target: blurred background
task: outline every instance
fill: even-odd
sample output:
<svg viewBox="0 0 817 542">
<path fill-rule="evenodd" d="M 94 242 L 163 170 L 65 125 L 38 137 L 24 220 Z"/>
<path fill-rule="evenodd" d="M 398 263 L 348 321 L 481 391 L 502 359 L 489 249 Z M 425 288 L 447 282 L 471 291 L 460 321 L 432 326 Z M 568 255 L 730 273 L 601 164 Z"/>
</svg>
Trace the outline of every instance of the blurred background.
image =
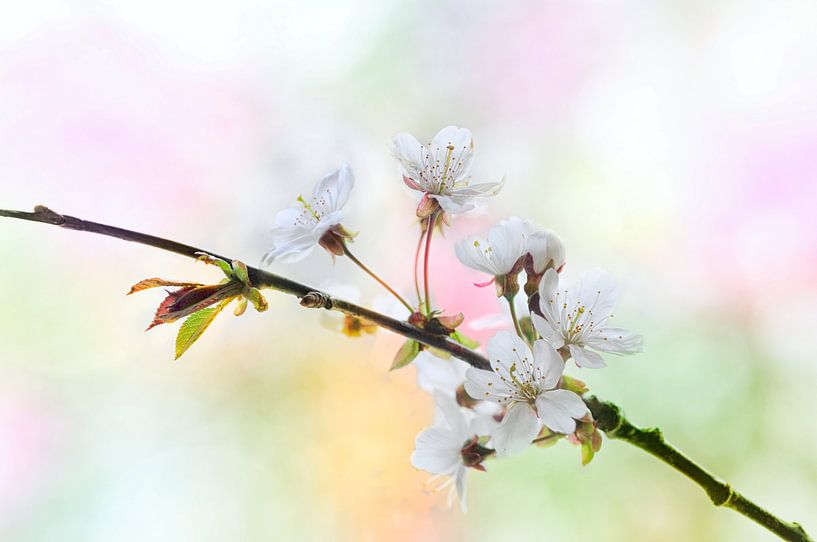
<svg viewBox="0 0 817 542">
<path fill-rule="evenodd" d="M 353 247 L 361 258 L 411 296 L 411 262 L 417 232 L 413 206 L 386 146 L 391 135 L 407 130 L 425 142 L 448 123 L 471 128 L 477 145 L 474 180 L 508 179 L 506 187 L 481 217 L 459 219 L 432 250 L 432 285 L 442 306 L 474 319 L 500 310 L 491 290 L 472 287 L 484 277 L 458 266 L 452 242 L 514 214 L 559 232 L 568 248 L 567 281 L 596 266 L 614 273 L 621 287 L 618 324 L 644 334 L 646 353 L 628 358 L 609 357 L 605 371 L 569 369 L 600 395 L 621 405 L 635 424 L 661 426 L 669 440 L 777 514 L 817 532 L 817 485 L 814 330 L 817 319 L 817 8 L 813 2 L 701 1 L 568 2 L 243 0 L 215 5 L 189 1 L 43 1 L 26 4 L 5 2 L 0 25 L 0 207 L 27 210 L 40 203 L 67 214 L 165 236 L 257 264 L 269 243 L 274 214 L 344 160 L 353 164 L 358 180 L 344 224 L 360 233 Z M 424 540 L 764 541 L 774 537 L 730 510 L 714 509 L 698 486 L 628 444 L 608 440 L 592 464 L 581 468 L 578 449 L 566 443 L 488 464 L 488 473 L 469 472 L 469 513 L 447 509 L 444 494 L 431 492 L 409 461 L 416 433 L 432 422 L 432 399 L 415 387 L 415 368 L 387 372 L 400 340 L 384 331 L 353 341 L 327 328 L 319 313 L 300 309 L 295 298 L 269 293 L 269 312 L 221 316 L 180 361 L 173 361 L 174 325 L 143 332 L 162 296 L 157 290 L 125 298 L 129 285 L 145 277 L 216 281 L 219 271 L 151 248 L 30 223 L 2 219 L 0 230 L 0 539 L 9 541 Z M 331 281 L 358 286 L 362 303 L 372 305 L 381 292 L 348 262 L 317 250 L 301 264 L 273 266 L 273 270 L 316 286 Z"/>
</svg>

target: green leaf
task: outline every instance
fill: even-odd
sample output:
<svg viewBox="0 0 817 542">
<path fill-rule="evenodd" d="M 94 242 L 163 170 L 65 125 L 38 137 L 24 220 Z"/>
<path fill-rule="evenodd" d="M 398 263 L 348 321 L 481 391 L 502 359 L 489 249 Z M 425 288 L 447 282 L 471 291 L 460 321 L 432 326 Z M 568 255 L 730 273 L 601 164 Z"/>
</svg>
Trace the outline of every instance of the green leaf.
<svg viewBox="0 0 817 542">
<path fill-rule="evenodd" d="M 203 309 L 190 315 L 182 324 L 179 330 L 176 340 L 176 359 L 179 359 L 184 352 L 195 342 L 199 339 L 218 314 L 226 305 L 230 301 L 222 302 L 215 306 Z"/>
<path fill-rule="evenodd" d="M 268 308 L 268 304 L 266 300 L 259 290 L 255 288 L 245 288 L 243 292 L 244 298 L 251 302 L 257 312 L 265 312 Z"/>
<path fill-rule="evenodd" d="M 589 391 L 589 389 L 586 384 L 582 381 L 578 379 L 571 377 L 567 375 L 563 375 L 562 380 L 564 389 L 571 391 L 579 395 L 583 395 Z"/>
<path fill-rule="evenodd" d="M 452 355 L 448 352 L 437 348 L 432 347 L 428 347 L 429 352 L 436 357 L 443 360 L 447 360 L 451 359 Z"/>
<path fill-rule="evenodd" d="M 581 462 L 583 466 L 589 464 L 592 460 L 594 456 L 594 452 L 593 445 L 590 441 L 586 441 L 581 444 Z"/>
<path fill-rule="evenodd" d="M 199 260 L 206 264 L 214 265 L 218 266 L 227 277 L 227 278 L 232 279 L 234 275 L 233 270 L 231 264 L 221 259 L 204 252 L 197 252 L 196 254 Z"/>
<path fill-rule="evenodd" d="M 401 368 L 409 364 L 416 358 L 420 351 L 420 344 L 413 340 L 407 340 L 401 347 L 396 354 L 391 365 L 390 370 L 391 371 Z"/>
<path fill-rule="evenodd" d="M 236 260 L 232 260 L 232 272 L 233 276 L 243 283 L 246 286 L 251 287 L 250 279 L 249 279 L 247 266 L 243 262 Z"/>
<path fill-rule="evenodd" d="M 475 341 L 475 340 L 468 337 L 459 331 L 455 331 L 449 335 L 451 339 L 468 348 L 473 349 L 477 348 L 479 346 L 479 342 Z"/>
</svg>

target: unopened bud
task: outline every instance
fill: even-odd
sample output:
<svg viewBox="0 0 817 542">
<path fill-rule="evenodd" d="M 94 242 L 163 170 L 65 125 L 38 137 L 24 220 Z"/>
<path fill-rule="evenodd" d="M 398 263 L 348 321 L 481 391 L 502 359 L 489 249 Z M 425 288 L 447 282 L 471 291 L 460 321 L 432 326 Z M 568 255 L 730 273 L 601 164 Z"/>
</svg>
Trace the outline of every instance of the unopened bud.
<svg viewBox="0 0 817 542">
<path fill-rule="evenodd" d="M 416 216 L 421 219 L 426 219 L 436 212 L 441 207 L 435 198 L 431 198 L 428 193 L 424 193 L 416 209 Z"/>
<path fill-rule="evenodd" d="M 455 395 L 456 401 L 459 406 L 467 408 L 472 408 L 480 402 L 473 398 L 467 393 L 463 384 L 459 386 L 456 390 Z"/>
<path fill-rule="evenodd" d="M 565 251 L 564 246 L 560 238 L 553 232 L 546 229 L 535 231 L 528 235 L 527 240 L 527 254 L 531 257 L 526 260 L 525 270 L 530 275 L 542 275 L 549 267 L 560 271 L 565 262 Z"/>
<path fill-rule="evenodd" d="M 331 229 L 323 234 L 319 240 L 319 245 L 322 247 L 334 256 L 340 256 L 344 255 L 344 239 Z"/>
</svg>

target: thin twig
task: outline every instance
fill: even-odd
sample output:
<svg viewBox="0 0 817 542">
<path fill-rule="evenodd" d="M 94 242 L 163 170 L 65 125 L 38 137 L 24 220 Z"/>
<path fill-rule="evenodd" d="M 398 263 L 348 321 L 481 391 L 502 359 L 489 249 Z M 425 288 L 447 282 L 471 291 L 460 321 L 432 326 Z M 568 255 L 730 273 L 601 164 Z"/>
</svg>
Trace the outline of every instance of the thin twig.
<svg viewBox="0 0 817 542">
<path fill-rule="evenodd" d="M 343 241 L 343 250 L 345 255 L 362 270 L 366 273 L 382 286 L 389 292 L 408 310 L 410 314 L 414 312 L 414 308 L 395 290 L 383 279 L 376 274 L 352 253 L 347 244 Z"/>
</svg>

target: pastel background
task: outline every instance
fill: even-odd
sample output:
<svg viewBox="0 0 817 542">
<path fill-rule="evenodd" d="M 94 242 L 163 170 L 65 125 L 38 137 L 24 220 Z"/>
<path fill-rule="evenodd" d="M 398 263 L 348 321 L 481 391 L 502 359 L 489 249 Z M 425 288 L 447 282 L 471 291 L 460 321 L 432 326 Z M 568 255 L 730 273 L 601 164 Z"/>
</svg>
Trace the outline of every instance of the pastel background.
<svg viewBox="0 0 817 542">
<path fill-rule="evenodd" d="M 358 175 L 346 225 L 361 232 L 354 246 L 361 258 L 408 293 L 415 229 L 412 206 L 385 145 L 392 134 L 406 130 L 426 141 L 447 123 L 471 128 L 477 144 L 475 179 L 508 181 L 483 217 L 459 220 L 433 251 L 432 283 L 444 305 L 474 318 L 498 310 L 491 292 L 471 286 L 482 277 L 459 267 L 451 242 L 515 213 L 559 232 L 568 249 L 567 279 L 598 265 L 621 282 L 620 324 L 645 334 L 646 353 L 611 360 L 606 371 L 572 370 L 599 394 L 622 405 L 634 423 L 661 426 L 671 441 L 773 511 L 817 533 L 817 422 L 814 411 L 817 267 L 817 6 L 812 2 L 704 1 L 620 2 L 357 1 L 111 2 L 4 2 L 0 24 L 0 208 L 28 209 L 41 202 L 61 212 L 178 239 L 257 264 L 266 248 L 275 212 L 345 159 Z M 218 271 L 144 246 L 3 219 L 0 230 L 0 539 L 8 541 L 342 540 L 765 541 L 773 537 L 731 511 L 713 508 L 700 489 L 647 455 L 623 443 L 608 440 L 592 465 L 580 467 L 578 450 L 567 443 L 488 465 L 488 473 L 469 473 L 469 513 L 446 509 L 444 495 L 431 493 L 408 461 L 416 433 L 432 420 L 432 400 L 414 386 L 414 368 L 387 372 L 400 338 L 384 333 L 352 341 L 322 326 L 319 313 L 301 310 L 294 299 L 269 293 L 269 313 L 221 317 L 181 361 L 172 361 L 175 326 L 143 332 L 161 295 L 156 291 L 125 298 L 129 285 L 145 277 L 214 280 Z M 368 305 L 381 293 L 346 261 L 317 252 L 302 263 L 273 269 L 314 285 L 330 280 L 356 283 Z"/>
</svg>

